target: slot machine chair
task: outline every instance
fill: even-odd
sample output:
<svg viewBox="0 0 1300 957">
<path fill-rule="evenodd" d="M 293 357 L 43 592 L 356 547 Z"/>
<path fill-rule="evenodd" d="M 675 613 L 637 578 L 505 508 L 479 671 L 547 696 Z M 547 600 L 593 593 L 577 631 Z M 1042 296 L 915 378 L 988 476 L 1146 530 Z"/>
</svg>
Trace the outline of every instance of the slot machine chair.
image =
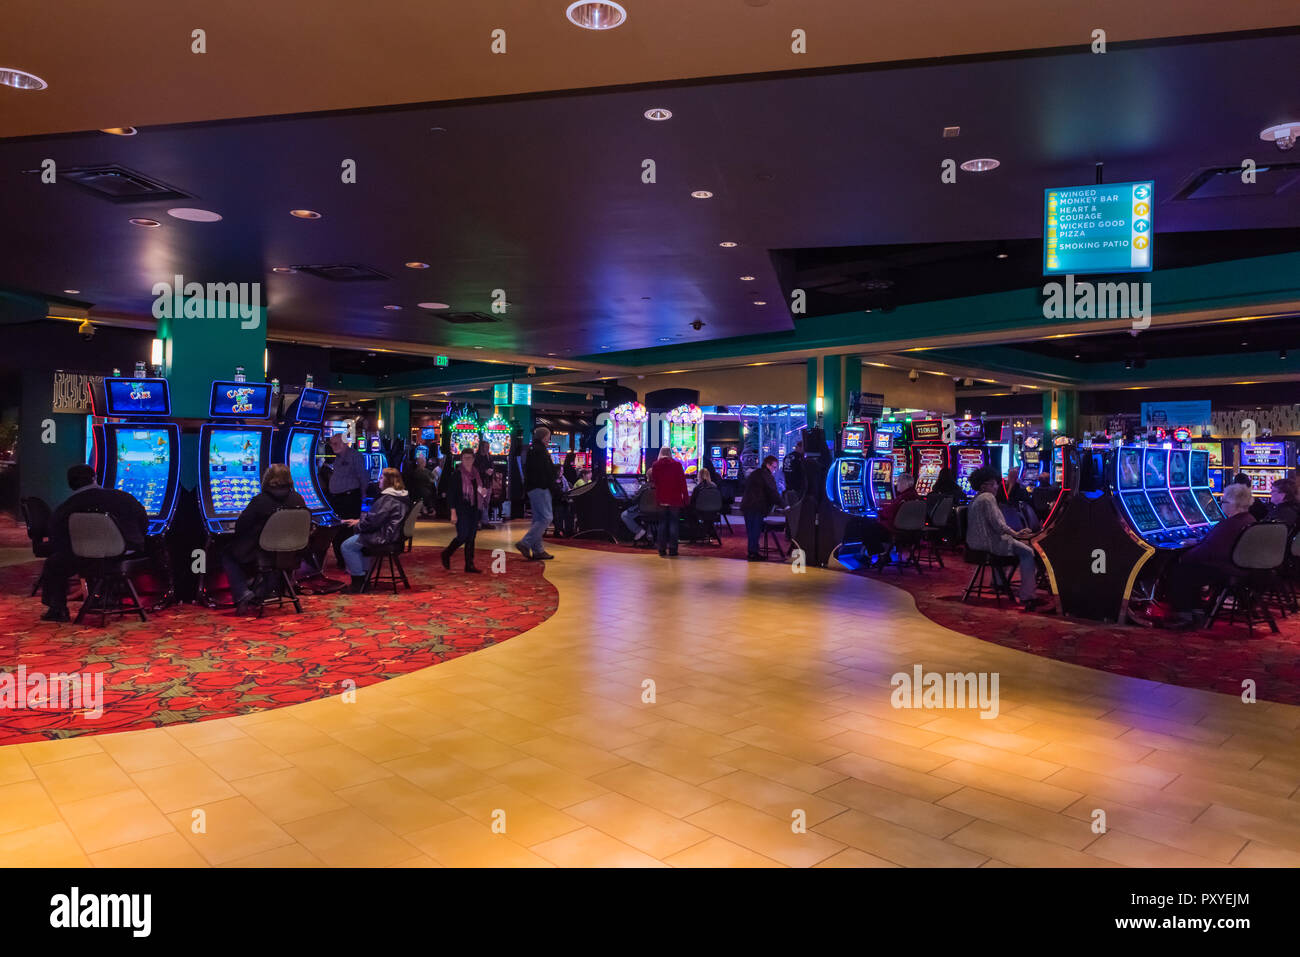
<svg viewBox="0 0 1300 957">
<path fill-rule="evenodd" d="M 977 565 L 961 601 L 966 604 L 972 594 L 976 597 L 985 597 L 991 593 L 1000 609 L 1003 594 L 1014 603 L 1016 599 L 1012 581 L 1018 572 L 1019 560 L 1014 556 L 998 556 L 985 551 L 972 548 L 966 543 L 968 524 L 968 506 L 957 507 L 957 520 L 958 532 L 965 562 Z M 989 583 L 984 578 L 986 569 L 989 574 Z"/>
<path fill-rule="evenodd" d="M 1235 621 L 1238 612 L 1244 612 L 1248 634 L 1253 635 L 1254 622 L 1266 623 L 1274 634 L 1280 631 L 1265 599 L 1277 587 L 1278 575 L 1287 557 L 1290 534 L 1289 526 L 1274 522 L 1261 522 L 1246 527 L 1238 537 L 1231 554 L 1234 571 L 1225 583 L 1216 589 L 1206 623 L 1207 628 L 1212 627 L 1230 599 L 1229 622 Z"/>
<path fill-rule="evenodd" d="M 916 499 L 902 503 L 894 514 L 894 528 L 890 550 L 872 567 L 881 572 L 888 567 L 907 568 L 915 568 L 919 575 L 921 572 L 919 551 L 924 541 L 924 533 L 926 526 L 926 502 L 922 499 Z M 893 558 L 896 550 L 897 559 Z M 907 550 L 905 558 L 903 549 Z"/>
<path fill-rule="evenodd" d="M 285 508 L 270 514 L 259 536 L 259 570 L 270 574 L 274 589 L 271 597 L 263 599 L 258 606 L 259 618 L 269 605 L 281 606 L 287 600 L 293 604 L 296 613 L 302 613 L 300 597 L 294 582 L 293 574 L 300 564 L 303 551 L 307 549 L 311 533 L 311 512 L 302 508 Z"/>
<path fill-rule="evenodd" d="M 944 495 L 930 509 L 927 502 L 928 512 L 925 525 L 921 531 L 921 542 L 918 548 L 918 560 L 944 568 L 940 547 L 944 536 L 949 533 L 949 525 L 954 513 L 954 500 L 952 496 Z"/>
<path fill-rule="evenodd" d="M 782 562 L 787 557 L 787 553 L 780 544 L 780 536 L 784 533 L 789 543 L 789 510 L 800 503 L 803 496 L 793 490 L 786 490 L 781 497 L 782 503 L 779 509 L 775 509 L 763 518 L 763 532 L 759 552 L 766 559 L 774 547 Z"/>
<path fill-rule="evenodd" d="M 87 581 L 87 595 L 75 619 L 80 625 L 94 604 L 101 617 L 100 627 L 106 626 L 108 614 L 124 615 L 137 614 L 143 623 L 147 620 L 141 599 L 127 573 L 127 564 L 132 559 L 119 527 L 110 515 L 100 512 L 80 512 L 69 515 L 69 536 L 73 555 L 77 561 L 77 570 Z M 125 603 L 128 593 L 134 605 Z"/>
<path fill-rule="evenodd" d="M 647 486 L 641 491 L 637 501 L 638 513 L 635 520 L 647 531 L 646 536 L 639 541 L 634 540 L 633 545 L 637 547 L 654 547 L 657 541 L 659 526 L 659 521 L 662 514 L 662 510 L 657 501 L 653 487 Z"/>
<path fill-rule="evenodd" d="M 398 594 L 398 585 L 399 581 L 407 590 L 411 587 L 402 564 L 401 556 L 408 538 L 414 539 L 418 508 L 413 505 L 408 511 L 401 532 L 393 543 L 362 547 L 362 555 L 373 558 L 361 591 L 367 593 L 381 584 L 390 584 L 394 595 Z M 387 565 L 387 574 L 384 574 L 385 561 Z"/>
<path fill-rule="evenodd" d="M 683 514 L 682 529 L 682 537 L 697 543 L 722 544 L 717 528 L 720 521 L 723 504 L 721 494 L 717 486 L 696 486 L 689 505 Z"/>
</svg>

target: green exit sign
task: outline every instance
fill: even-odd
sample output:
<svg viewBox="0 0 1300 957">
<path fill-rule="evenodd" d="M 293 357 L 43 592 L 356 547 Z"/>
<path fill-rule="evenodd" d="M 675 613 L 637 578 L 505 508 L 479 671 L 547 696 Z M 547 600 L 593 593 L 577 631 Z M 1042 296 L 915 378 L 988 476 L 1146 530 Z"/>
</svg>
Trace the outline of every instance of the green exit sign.
<svg viewBox="0 0 1300 957">
<path fill-rule="evenodd" d="M 449 365 L 449 360 L 448 356 L 442 355 L 435 356 L 435 366 L 444 367 Z"/>
</svg>

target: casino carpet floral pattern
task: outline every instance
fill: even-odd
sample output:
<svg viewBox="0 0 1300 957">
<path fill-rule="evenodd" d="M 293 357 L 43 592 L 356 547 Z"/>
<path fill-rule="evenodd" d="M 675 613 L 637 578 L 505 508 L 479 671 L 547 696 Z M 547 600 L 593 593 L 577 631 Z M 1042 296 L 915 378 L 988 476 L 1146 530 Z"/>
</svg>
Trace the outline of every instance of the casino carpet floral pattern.
<svg viewBox="0 0 1300 957">
<path fill-rule="evenodd" d="M 148 622 L 113 620 L 102 630 L 95 614 L 82 627 L 36 621 L 44 606 L 28 595 L 39 564 L 31 562 L 0 569 L 0 672 L 55 673 L 104 674 L 102 717 L 93 721 L 68 710 L 0 709 L 0 745 L 87 734 L 125 731 L 231 716 L 289 705 L 341 693 L 348 678 L 361 687 L 449 660 L 506 640 L 539 625 L 557 610 L 558 592 L 543 576 L 543 563 L 509 562 L 505 574 L 462 575 L 459 560 L 449 574 L 440 566 L 437 548 L 418 548 L 402 558 L 412 588 L 361 595 L 304 596 L 301 616 L 290 607 L 267 611 L 263 618 L 236 618 L 227 610 L 179 605 L 151 615 Z"/>
<path fill-rule="evenodd" d="M 1300 705 L 1300 616 L 1278 617 L 1279 635 L 1257 624 L 1249 637 L 1244 623 L 1227 624 L 1226 617 L 1209 631 L 1175 631 L 1133 626 L 1120 626 L 1065 619 L 1057 615 L 1011 609 L 1006 599 L 999 610 L 993 598 L 973 599 L 964 605 L 961 599 L 974 567 L 945 551 L 946 569 L 928 569 L 919 577 L 915 571 L 886 570 L 882 580 L 909 591 L 921 613 L 946 628 L 1011 648 L 1117 674 L 1236 695 L 1242 694 L 1242 680 L 1254 679 L 1259 699 Z M 860 571 L 853 573 L 879 579 L 880 573 Z"/>
</svg>

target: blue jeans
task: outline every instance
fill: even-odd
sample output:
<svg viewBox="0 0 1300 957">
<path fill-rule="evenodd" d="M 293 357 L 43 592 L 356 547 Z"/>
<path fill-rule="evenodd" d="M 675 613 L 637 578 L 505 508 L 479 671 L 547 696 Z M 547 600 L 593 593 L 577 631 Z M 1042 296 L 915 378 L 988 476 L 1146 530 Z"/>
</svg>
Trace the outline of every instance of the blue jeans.
<svg viewBox="0 0 1300 957">
<path fill-rule="evenodd" d="M 748 512 L 743 514 L 748 538 L 748 551 L 750 555 L 759 553 L 760 541 L 764 526 L 765 513 Z"/>
<path fill-rule="evenodd" d="M 641 527 L 637 520 L 640 510 L 638 505 L 633 505 L 621 511 L 620 518 L 623 523 L 634 536 L 641 531 Z"/>
<path fill-rule="evenodd" d="M 547 489 L 530 489 L 527 494 L 532 513 L 531 523 L 528 531 L 523 537 L 520 543 L 531 552 L 544 552 L 543 535 L 552 522 L 552 504 L 551 491 Z"/>
<path fill-rule="evenodd" d="M 359 577 L 368 574 L 371 558 L 362 554 L 363 546 L 358 535 L 353 535 L 345 540 L 341 546 L 341 550 L 345 565 L 350 575 Z"/>
<path fill-rule="evenodd" d="M 674 551 L 678 549 L 680 513 L 681 508 L 663 506 L 659 524 L 658 546 L 660 551 L 669 550 Z"/>
</svg>

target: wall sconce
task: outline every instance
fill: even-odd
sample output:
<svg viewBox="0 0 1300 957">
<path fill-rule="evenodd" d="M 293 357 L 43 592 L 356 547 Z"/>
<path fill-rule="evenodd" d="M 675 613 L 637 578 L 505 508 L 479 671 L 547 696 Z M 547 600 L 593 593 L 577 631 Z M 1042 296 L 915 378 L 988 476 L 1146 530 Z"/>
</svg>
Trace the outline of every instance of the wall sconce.
<svg viewBox="0 0 1300 957">
<path fill-rule="evenodd" d="M 824 396 L 818 395 L 815 400 L 815 411 L 818 415 L 824 413 L 825 409 Z"/>
<path fill-rule="evenodd" d="M 161 368 L 163 364 L 164 350 L 164 340 L 157 338 L 153 338 L 151 344 L 151 365 L 156 368 Z"/>
</svg>

